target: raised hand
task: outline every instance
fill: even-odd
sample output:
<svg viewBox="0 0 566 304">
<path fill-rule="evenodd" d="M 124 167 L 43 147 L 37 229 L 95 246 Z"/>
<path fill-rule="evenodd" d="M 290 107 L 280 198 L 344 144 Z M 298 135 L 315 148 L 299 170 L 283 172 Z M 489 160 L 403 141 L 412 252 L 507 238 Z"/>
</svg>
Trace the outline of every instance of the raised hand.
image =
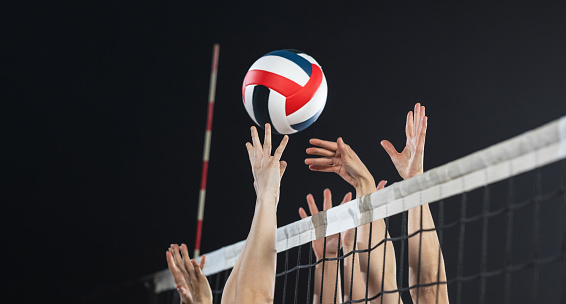
<svg viewBox="0 0 566 304">
<path fill-rule="evenodd" d="M 169 269 L 172 275 L 181 299 L 181 304 L 207 304 L 212 303 L 212 293 L 207 279 L 201 271 L 205 264 L 206 258 L 205 254 L 201 257 L 200 266 L 196 261 L 189 258 L 187 246 L 183 244 L 180 248 L 177 244 L 172 244 L 166 254 L 167 261 Z"/>
<path fill-rule="evenodd" d="M 372 185 L 371 188 L 375 188 L 375 183 L 369 171 L 357 155 L 349 145 L 345 144 L 342 138 L 338 138 L 336 142 L 327 141 L 318 139 L 311 139 L 310 143 L 317 147 L 311 147 L 306 150 L 307 154 L 311 155 L 322 156 L 318 158 L 309 158 L 305 159 L 305 164 L 309 165 L 309 170 L 324 172 L 332 172 L 336 173 L 357 189 L 361 186 L 360 185 L 367 182 Z"/>
<path fill-rule="evenodd" d="M 279 161 L 288 141 L 288 135 L 284 136 L 279 146 L 276 150 L 273 156 L 271 156 L 271 128 L 269 124 L 265 124 L 265 137 L 263 147 L 260 141 L 257 131 L 255 127 L 251 127 L 252 144 L 248 142 L 246 144 L 254 178 L 254 187 L 258 198 L 263 197 L 275 197 L 277 201 L 279 197 L 280 182 L 287 165 L 286 161 Z"/>
<path fill-rule="evenodd" d="M 338 234 L 326 237 L 326 256 L 333 256 L 337 255 L 338 247 Z M 313 241 L 312 242 L 312 247 L 316 257 L 319 261 L 324 255 L 324 239 L 318 239 Z M 323 193 L 324 198 L 323 205 L 323 210 L 327 210 L 332 208 L 332 198 L 330 189 L 325 189 Z M 307 201 L 310 213 L 313 215 L 317 214 L 319 211 L 312 194 L 307 194 Z M 345 195 L 341 204 L 350 201 L 352 198 L 352 193 L 350 192 Z M 301 207 L 299 210 L 299 214 L 302 220 L 308 216 L 304 209 Z"/>
<path fill-rule="evenodd" d="M 412 111 L 408 111 L 406 122 L 406 145 L 402 152 L 398 153 L 392 144 L 386 140 L 381 141 L 381 144 L 390 157 L 394 165 L 402 178 L 407 179 L 419 174 L 423 173 L 423 166 L 425 139 L 426 135 L 428 117 L 425 114 L 425 107 L 417 103 L 414 109 L 414 115 Z"/>
</svg>

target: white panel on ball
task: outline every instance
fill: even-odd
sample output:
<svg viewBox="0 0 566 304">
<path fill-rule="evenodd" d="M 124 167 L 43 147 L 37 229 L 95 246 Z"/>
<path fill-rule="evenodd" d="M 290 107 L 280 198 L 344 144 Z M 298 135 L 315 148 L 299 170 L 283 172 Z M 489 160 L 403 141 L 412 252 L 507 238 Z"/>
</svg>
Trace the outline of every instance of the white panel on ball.
<svg viewBox="0 0 566 304">
<path fill-rule="evenodd" d="M 272 123 L 274 128 L 281 134 L 290 134 L 298 132 L 291 127 L 289 123 L 285 114 L 285 105 L 286 97 L 273 90 L 271 90 L 269 97 L 269 102 L 268 106 Z"/>
<path fill-rule="evenodd" d="M 327 84 L 324 76 L 322 82 L 318 90 L 309 102 L 301 108 L 295 112 L 287 116 L 287 120 L 290 125 L 298 124 L 307 120 L 317 113 L 320 109 L 324 107 L 326 102 L 327 96 Z"/>
<path fill-rule="evenodd" d="M 295 82 L 303 87 L 307 83 L 310 77 L 302 68 L 295 64 L 291 61 L 285 58 L 277 56 L 264 56 L 259 59 L 251 66 L 249 70 L 262 70 L 274 73 Z"/>
</svg>

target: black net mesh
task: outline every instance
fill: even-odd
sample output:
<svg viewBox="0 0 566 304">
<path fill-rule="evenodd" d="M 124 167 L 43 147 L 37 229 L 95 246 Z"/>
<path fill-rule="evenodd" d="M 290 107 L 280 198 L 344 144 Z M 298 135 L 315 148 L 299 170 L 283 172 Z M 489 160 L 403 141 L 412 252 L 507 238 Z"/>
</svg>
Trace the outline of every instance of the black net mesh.
<svg viewBox="0 0 566 304">
<path fill-rule="evenodd" d="M 566 245 L 566 161 L 560 161 L 483 187 L 435 202 L 428 202 L 437 229 L 420 229 L 408 235 L 408 211 L 403 212 L 385 219 L 386 234 L 380 237 L 380 241 L 369 245 L 367 250 L 355 249 L 345 253 L 338 244 L 338 256 L 331 258 L 325 256 L 317 261 L 309 242 L 278 254 L 277 275 L 275 291 L 275 303 L 313 303 L 315 286 L 315 266 L 327 263 L 339 263 L 333 282 L 322 282 L 320 288 L 324 293 L 327 288 L 334 290 L 332 299 L 318 297 L 320 303 L 382 303 L 383 292 L 372 294 L 366 286 L 365 297 L 344 302 L 344 295 L 348 298 L 352 297 L 345 288 L 345 280 L 352 280 L 353 273 L 344 271 L 344 260 L 348 258 L 361 259 L 366 252 L 385 248 L 384 243 L 394 246 L 396 259 L 396 271 L 397 289 L 384 292 L 398 294 L 404 303 L 414 303 L 412 296 L 427 289 L 422 287 L 446 284 L 450 303 L 566 303 Z M 408 238 L 419 238 L 425 231 L 436 231 L 442 251 L 447 277 L 445 281 L 438 279 L 426 284 L 410 284 L 409 251 Z M 226 270 L 209 277 L 215 303 L 221 303 L 222 288 L 231 270 Z M 153 303 L 180 303 L 175 290 L 157 294 L 153 299 Z M 372 274 L 369 268 L 365 271 L 366 282 L 374 276 L 384 276 L 384 272 Z M 420 267 L 412 274 L 420 277 Z M 440 253 L 435 256 L 440 262 Z M 366 259 L 374 256 L 365 254 Z M 425 249 L 418 247 L 419 252 Z"/>
</svg>

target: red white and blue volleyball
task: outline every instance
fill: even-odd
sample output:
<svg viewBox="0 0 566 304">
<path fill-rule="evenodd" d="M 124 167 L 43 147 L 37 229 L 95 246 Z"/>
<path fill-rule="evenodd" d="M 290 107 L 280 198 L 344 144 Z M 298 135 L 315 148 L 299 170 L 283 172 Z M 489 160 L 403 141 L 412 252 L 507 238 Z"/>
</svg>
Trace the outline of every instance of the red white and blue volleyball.
<svg viewBox="0 0 566 304">
<path fill-rule="evenodd" d="M 252 120 L 260 127 L 264 127 L 265 123 L 271 123 L 273 133 L 284 134 L 292 134 L 304 130 L 316 121 L 325 107 L 327 96 L 327 82 L 320 65 L 310 56 L 301 51 L 288 49 L 273 51 L 261 57 L 251 66 L 246 75 L 242 87 L 242 95 L 244 106 Z"/>
</svg>

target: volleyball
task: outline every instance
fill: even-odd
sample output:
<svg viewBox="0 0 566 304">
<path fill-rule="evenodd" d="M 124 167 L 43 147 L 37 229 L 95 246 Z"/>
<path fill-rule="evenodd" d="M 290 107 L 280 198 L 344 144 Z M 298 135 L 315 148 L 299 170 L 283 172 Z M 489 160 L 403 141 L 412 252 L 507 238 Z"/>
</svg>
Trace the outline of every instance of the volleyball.
<svg viewBox="0 0 566 304">
<path fill-rule="evenodd" d="M 245 109 L 251 118 L 258 126 L 262 127 L 267 123 L 271 123 L 273 133 L 284 134 L 292 134 L 304 130 L 317 120 L 325 107 L 327 95 L 327 83 L 320 65 L 310 56 L 301 51 L 288 49 L 273 51 L 261 57 L 252 64 L 244 79 L 242 87 L 242 97 Z"/>
</svg>

